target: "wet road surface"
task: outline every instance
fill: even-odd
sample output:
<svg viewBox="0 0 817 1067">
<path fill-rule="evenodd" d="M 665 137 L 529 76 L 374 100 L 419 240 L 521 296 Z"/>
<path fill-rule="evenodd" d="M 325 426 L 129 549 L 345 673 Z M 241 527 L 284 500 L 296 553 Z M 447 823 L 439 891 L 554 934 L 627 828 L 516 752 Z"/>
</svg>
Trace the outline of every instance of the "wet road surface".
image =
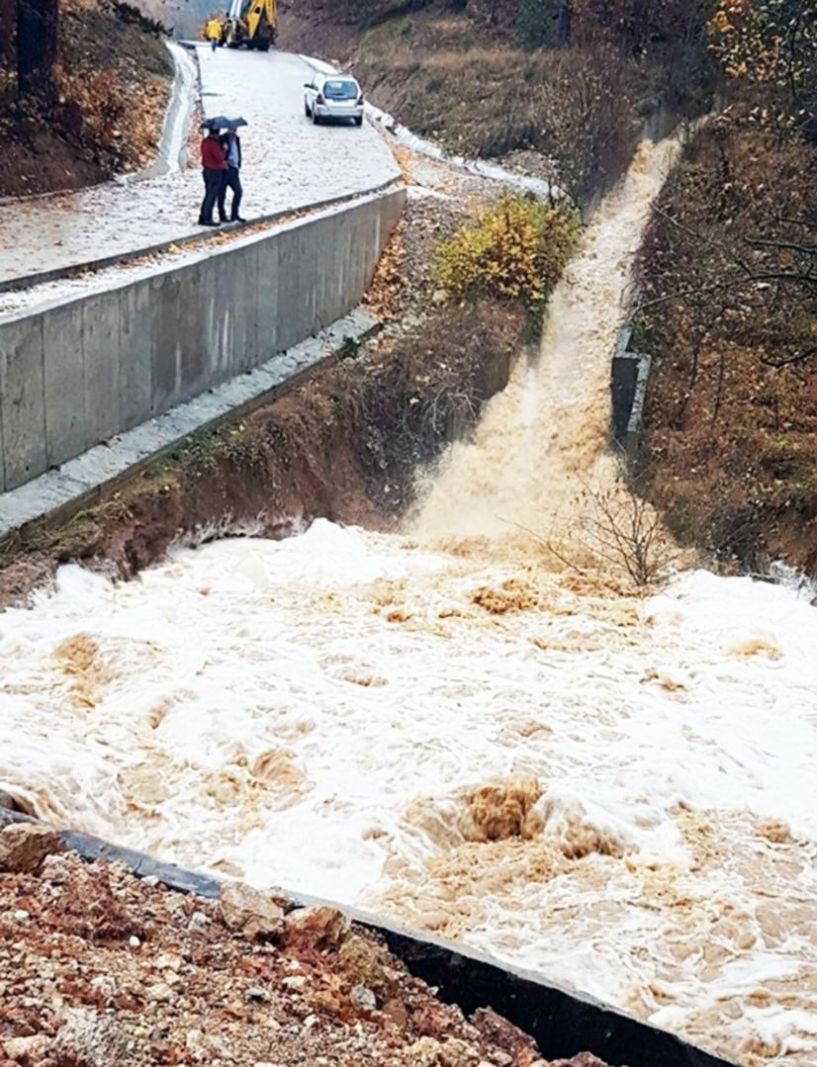
<svg viewBox="0 0 817 1067">
<path fill-rule="evenodd" d="M 242 131 L 244 196 L 240 213 L 249 220 L 278 211 L 302 208 L 318 201 L 371 189 L 399 175 L 398 168 L 381 135 L 366 123 L 361 129 L 347 124 L 314 127 L 303 113 L 303 84 L 311 75 L 311 68 L 297 56 L 274 52 L 266 54 L 198 48 L 202 82 L 202 103 L 205 114 L 243 115 L 250 124 Z M 203 187 L 197 159 L 193 166 L 177 174 L 147 179 L 125 185 L 112 181 L 83 191 L 0 205 L 0 282 L 31 274 L 68 267 L 124 253 L 204 231 L 196 224 Z"/>
</svg>

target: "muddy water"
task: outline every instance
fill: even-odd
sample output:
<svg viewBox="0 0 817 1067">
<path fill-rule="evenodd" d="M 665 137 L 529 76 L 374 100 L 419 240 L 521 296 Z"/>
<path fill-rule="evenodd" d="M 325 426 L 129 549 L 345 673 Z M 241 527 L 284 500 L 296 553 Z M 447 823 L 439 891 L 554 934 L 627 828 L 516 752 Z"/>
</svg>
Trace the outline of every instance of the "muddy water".
<svg viewBox="0 0 817 1067">
<path fill-rule="evenodd" d="M 422 534 L 502 536 L 517 523 L 542 531 L 571 517 L 578 489 L 608 484 L 615 468 L 606 450 L 609 406 L 610 352 L 621 317 L 633 259 L 650 205 L 678 151 L 678 143 L 670 139 L 658 145 L 643 143 L 624 182 L 604 201 L 586 235 L 581 254 L 570 264 L 550 301 L 540 352 L 530 361 L 520 361 L 510 386 L 492 402 L 472 442 L 455 445 L 412 524 Z"/>
<path fill-rule="evenodd" d="M 604 451 L 608 357 L 633 250 L 672 148 L 644 149 L 625 185 L 605 205 L 555 298 L 540 360 L 521 365 L 510 389 L 491 403 L 474 445 L 457 447 L 423 508 L 402 536 L 386 537 L 320 522 L 286 543 L 233 539 L 186 551 L 124 586 L 70 567 L 61 570 L 57 594 L 0 617 L 0 784 L 39 814 L 193 866 L 360 904 L 482 948 L 609 1000 L 743 1064 L 813 1064 L 817 1058 L 817 816 L 813 805 L 817 736 L 817 613 L 792 590 L 691 570 L 677 575 L 661 593 L 634 595 L 604 560 L 582 574 L 559 565 L 517 524 L 539 530 L 571 513 L 581 485 L 612 486 L 613 469 Z"/>
</svg>

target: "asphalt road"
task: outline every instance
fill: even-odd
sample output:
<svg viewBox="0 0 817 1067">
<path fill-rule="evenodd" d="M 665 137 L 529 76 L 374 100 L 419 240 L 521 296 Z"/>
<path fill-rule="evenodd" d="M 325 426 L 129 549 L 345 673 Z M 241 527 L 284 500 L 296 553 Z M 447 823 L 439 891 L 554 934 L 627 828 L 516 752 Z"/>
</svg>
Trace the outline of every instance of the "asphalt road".
<svg viewBox="0 0 817 1067">
<path fill-rule="evenodd" d="M 267 54 L 219 49 L 214 53 L 202 46 L 197 49 L 201 72 L 202 103 L 205 114 L 242 115 L 250 124 L 242 131 L 244 199 L 240 211 L 248 220 L 279 211 L 301 208 L 328 198 L 364 192 L 400 175 L 399 170 L 381 135 L 365 122 L 361 129 L 348 124 L 314 127 L 303 113 L 303 84 L 311 75 L 311 68 L 297 56 L 273 51 Z M 197 218 L 203 189 L 198 160 L 184 171 L 126 184 L 110 182 L 79 192 L 0 205 L 0 282 L 37 272 L 58 269 L 124 253 L 199 232 Z"/>
</svg>

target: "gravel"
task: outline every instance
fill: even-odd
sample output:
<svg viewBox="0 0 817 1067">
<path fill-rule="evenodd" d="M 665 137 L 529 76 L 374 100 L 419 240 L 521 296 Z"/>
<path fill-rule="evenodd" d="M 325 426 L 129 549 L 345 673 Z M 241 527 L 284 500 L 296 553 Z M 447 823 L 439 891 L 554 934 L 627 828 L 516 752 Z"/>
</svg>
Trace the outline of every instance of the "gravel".
<svg viewBox="0 0 817 1067">
<path fill-rule="evenodd" d="M 354 927 L 332 908 L 293 909 L 267 934 L 235 928 L 235 903 L 255 914 L 260 908 L 252 890 L 227 895 L 228 926 L 223 903 L 186 896 L 133 877 L 121 865 L 104 862 L 87 864 L 71 852 L 47 855 L 39 872 L 0 872 L 0 1067 L 146 1067 L 150 1064 L 301 1067 L 548 1067 L 531 1039 L 490 1010 L 480 1010 L 468 1021 L 458 1008 L 442 1004 L 425 984 L 412 978 L 375 935 Z M 277 914 L 283 902 L 272 894 L 260 911 Z M 574 1066 L 605 1067 L 592 1057 L 568 1062 Z"/>
</svg>

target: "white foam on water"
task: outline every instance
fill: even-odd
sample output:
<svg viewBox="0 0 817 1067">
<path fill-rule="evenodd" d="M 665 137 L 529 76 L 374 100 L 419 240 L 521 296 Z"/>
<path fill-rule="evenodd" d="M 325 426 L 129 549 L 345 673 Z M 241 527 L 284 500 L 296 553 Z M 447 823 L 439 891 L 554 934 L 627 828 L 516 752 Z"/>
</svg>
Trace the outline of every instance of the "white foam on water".
<svg viewBox="0 0 817 1067">
<path fill-rule="evenodd" d="M 509 389 L 491 403 L 473 441 L 454 447 L 430 496 L 402 536 L 379 535 L 320 521 L 287 542 L 234 538 L 183 551 L 128 584 L 115 584 L 72 565 L 61 569 L 56 592 L 0 616 L 0 784 L 40 816 L 194 867 L 356 904 L 475 946 L 599 997 L 744 1065 L 814 1065 L 817 1057 L 817 816 L 813 800 L 817 745 L 817 612 L 792 588 L 690 569 L 650 596 L 624 590 L 618 577 L 555 568 L 537 542 L 515 529 L 568 507 L 587 477 L 614 485 L 605 447 L 608 362 L 633 252 L 671 151 L 645 148 L 629 178 L 603 209 L 553 300 L 540 360 L 519 365 Z"/>
<path fill-rule="evenodd" d="M 817 947 L 814 943 L 817 817 L 812 801 L 817 740 L 817 614 L 789 589 L 697 571 L 681 575 L 661 594 L 644 600 L 575 593 L 559 578 L 506 561 L 423 550 L 404 540 L 321 523 L 290 541 L 227 540 L 184 552 L 132 583 L 115 586 L 76 567 L 62 568 L 58 591 L 32 609 L 0 616 L 2 748 L 0 786 L 23 798 L 38 814 L 192 866 L 371 906 L 425 928 L 456 936 L 683 1032 L 745 1063 L 755 1063 L 752 1041 L 806 1064 L 816 1049 Z M 543 830 L 493 841 L 464 840 L 457 829 L 463 791 L 523 772 L 537 778 Z M 495 614 L 476 603 L 487 589 L 502 594 L 509 580 L 524 581 L 547 606 Z M 603 849 L 568 861 L 559 852 L 579 826 L 592 829 Z M 763 819 L 788 822 L 793 836 L 768 839 Z"/>
</svg>

